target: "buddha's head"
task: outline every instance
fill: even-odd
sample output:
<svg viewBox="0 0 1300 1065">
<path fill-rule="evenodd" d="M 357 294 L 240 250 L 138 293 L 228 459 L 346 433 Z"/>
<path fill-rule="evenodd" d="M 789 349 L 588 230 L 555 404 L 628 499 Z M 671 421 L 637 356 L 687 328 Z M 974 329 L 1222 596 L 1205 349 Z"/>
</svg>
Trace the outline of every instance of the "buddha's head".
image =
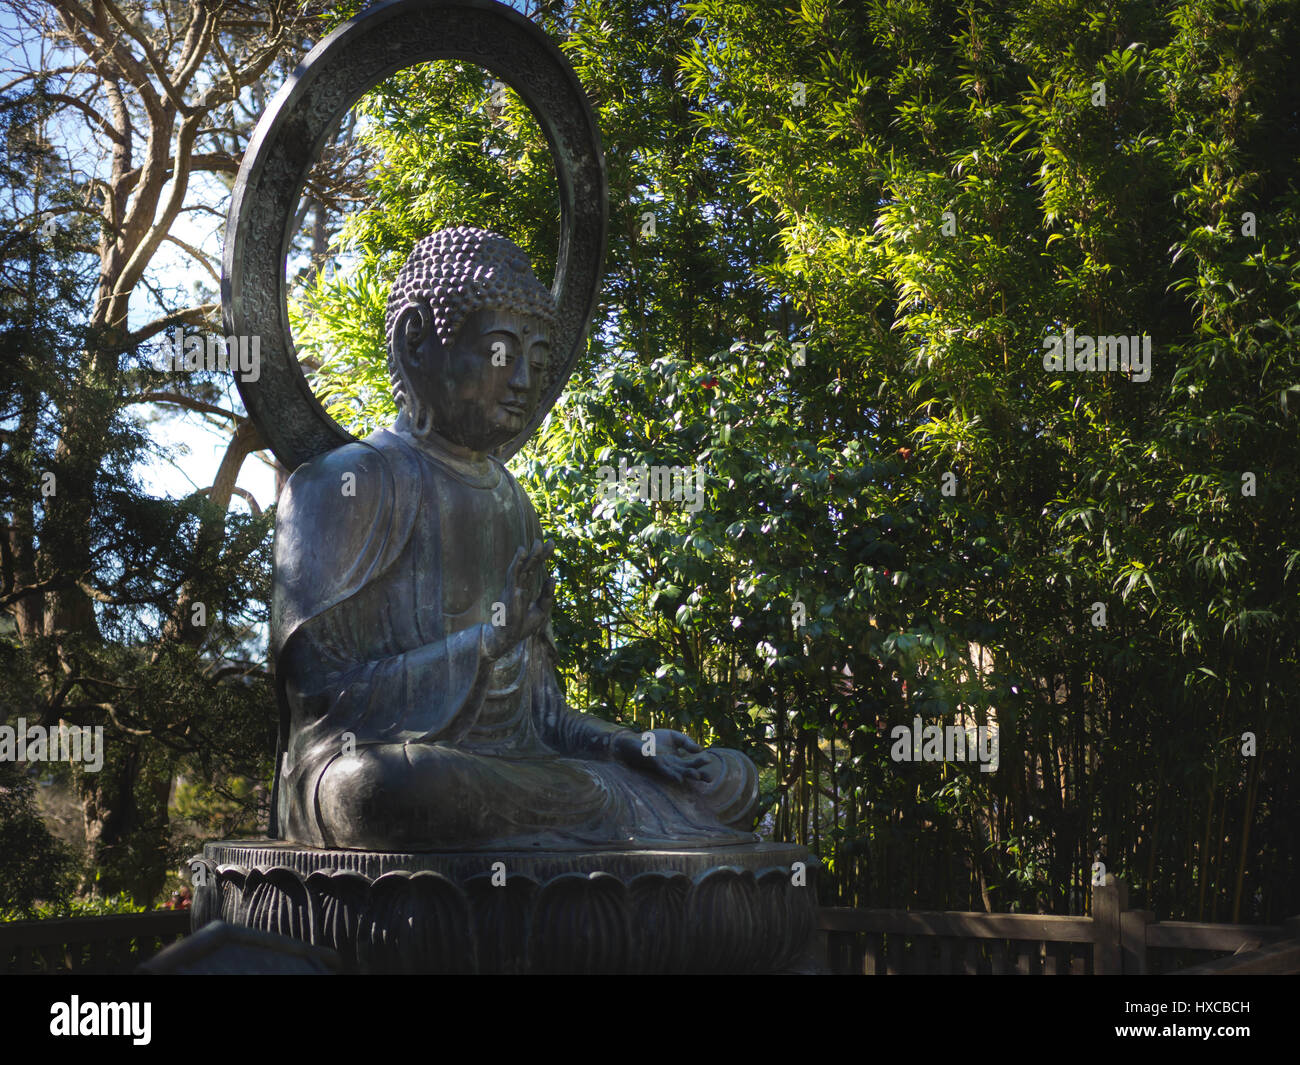
<svg viewBox="0 0 1300 1065">
<path fill-rule="evenodd" d="M 431 433 L 477 452 L 487 452 L 520 434 L 539 404 L 556 316 L 553 296 L 536 278 L 524 253 L 507 238 L 473 227 L 440 230 L 417 243 L 397 276 L 387 304 L 386 321 L 389 367 L 396 401 L 413 434 L 422 438 Z"/>
</svg>

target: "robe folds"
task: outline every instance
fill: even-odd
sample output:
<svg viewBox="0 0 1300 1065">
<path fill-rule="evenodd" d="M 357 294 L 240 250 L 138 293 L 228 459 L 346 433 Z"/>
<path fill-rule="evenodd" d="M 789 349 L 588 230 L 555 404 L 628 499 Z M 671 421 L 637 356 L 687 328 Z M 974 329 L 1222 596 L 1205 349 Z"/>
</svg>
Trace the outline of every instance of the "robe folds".
<svg viewBox="0 0 1300 1065">
<path fill-rule="evenodd" d="M 476 465 L 394 431 L 382 430 L 303 464 L 287 481 L 277 508 L 271 629 L 277 693 L 288 728 L 277 783 L 278 832 L 283 838 L 310 846 L 403 851 L 697 847 L 754 842 L 749 826 L 757 799 L 757 770 L 737 751 L 710 749 L 709 782 L 678 782 L 613 760 L 609 743 L 619 727 L 568 708 L 558 684 L 549 632 L 529 637 L 494 663 L 486 653 L 494 603 L 502 598 L 514 553 L 542 538 L 536 513 L 515 480 L 494 457 Z"/>
</svg>

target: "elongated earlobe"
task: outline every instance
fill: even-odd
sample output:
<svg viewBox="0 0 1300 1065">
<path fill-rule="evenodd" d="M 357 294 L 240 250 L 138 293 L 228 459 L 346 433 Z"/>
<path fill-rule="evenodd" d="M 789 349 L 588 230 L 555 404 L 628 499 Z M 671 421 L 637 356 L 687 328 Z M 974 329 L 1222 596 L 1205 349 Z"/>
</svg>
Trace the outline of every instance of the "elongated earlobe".
<svg viewBox="0 0 1300 1065">
<path fill-rule="evenodd" d="M 400 387 L 395 389 L 395 396 L 410 418 L 412 434 L 422 439 L 433 429 L 434 413 L 415 386 L 413 375 L 419 375 L 426 360 L 439 358 L 442 352 L 442 345 L 434 328 L 434 318 L 427 300 L 418 297 L 405 306 L 394 321 L 389 339 L 396 379 L 400 381 Z"/>
<path fill-rule="evenodd" d="M 420 299 L 410 303 L 401 311 L 393 325 L 390 343 L 399 365 L 416 369 L 421 364 L 421 350 L 428 339 L 432 337 L 436 344 L 437 338 L 433 329 L 433 315 L 426 300 Z"/>
<path fill-rule="evenodd" d="M 415 416 L 412 422 L 411 432 L 414 437 L 422 439 L 428 436 L 433 427 L 433 413 L 431 408 L 421 403 L 414 404 Z"/>
</svg>

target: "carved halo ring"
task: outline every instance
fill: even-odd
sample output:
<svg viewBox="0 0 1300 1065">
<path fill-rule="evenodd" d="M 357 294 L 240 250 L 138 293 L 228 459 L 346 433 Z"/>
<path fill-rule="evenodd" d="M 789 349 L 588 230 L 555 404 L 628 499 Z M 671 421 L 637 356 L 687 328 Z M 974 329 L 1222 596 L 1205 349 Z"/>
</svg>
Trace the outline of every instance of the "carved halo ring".
<svg viewBox="0 0 1300 1065">
<path fill-rule="evenodd" d="M 599 132 L 589 102 L 569 62 L 544 32 L 517 12 L 492 0 L 396 0 L 364 11 L 320 41 L 276 95 L 253 133 L 237 178 L 226 231 L 222 284 L 223 322 L 227 335 L 260 337 L 261 362 L 257 381 L 236 379 L 245 407 L 279 461 L 291 471 L 304 462 L 355 439 L 332 419 L 311 390 L 299 364 L 288 320 L 285 263 L 294 212 L 308 173 L 337 123 L 360 98 L 397 70 L 435 59 L 465 60 L 491 71 L 520 95 L 540 125 L 550 145 L 559 186 L 561 228 L 553 290 L 558 308 L 554 352 L 537 410 L 519 435 L 495 452 L 502 460 L 516 453 L 554 405 L 581 352 L 598 295 L 607 234 L 608 191 Z"/>
</svg>

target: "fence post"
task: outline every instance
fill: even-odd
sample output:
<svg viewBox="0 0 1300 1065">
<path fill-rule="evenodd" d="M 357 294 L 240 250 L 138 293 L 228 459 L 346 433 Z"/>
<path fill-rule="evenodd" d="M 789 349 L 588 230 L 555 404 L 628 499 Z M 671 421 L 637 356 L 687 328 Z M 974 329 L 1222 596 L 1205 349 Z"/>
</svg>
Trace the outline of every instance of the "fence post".
<svg viewBox="0 0 1300 1065">
<path fill-rule="evenodd" d="M 1122 962 L 1122 971 L 1126 974 L 1147 974 L 1147 926 L 1156 920 L 1154 911 L 1142 910 L 1121 910 Z"/>
<path fill-rule="evenodd" d="M 1104 884 L 1092 886 L 1092 916 L 1094 923 L 1094 974 L 1099 975 L 1119 974 L 1123 972 L 1123 951 L 1122 916 L 1127 905 L 1128 896 L 1127 885 L 1112 874 L 1107 873 Z"/>
</svg>

